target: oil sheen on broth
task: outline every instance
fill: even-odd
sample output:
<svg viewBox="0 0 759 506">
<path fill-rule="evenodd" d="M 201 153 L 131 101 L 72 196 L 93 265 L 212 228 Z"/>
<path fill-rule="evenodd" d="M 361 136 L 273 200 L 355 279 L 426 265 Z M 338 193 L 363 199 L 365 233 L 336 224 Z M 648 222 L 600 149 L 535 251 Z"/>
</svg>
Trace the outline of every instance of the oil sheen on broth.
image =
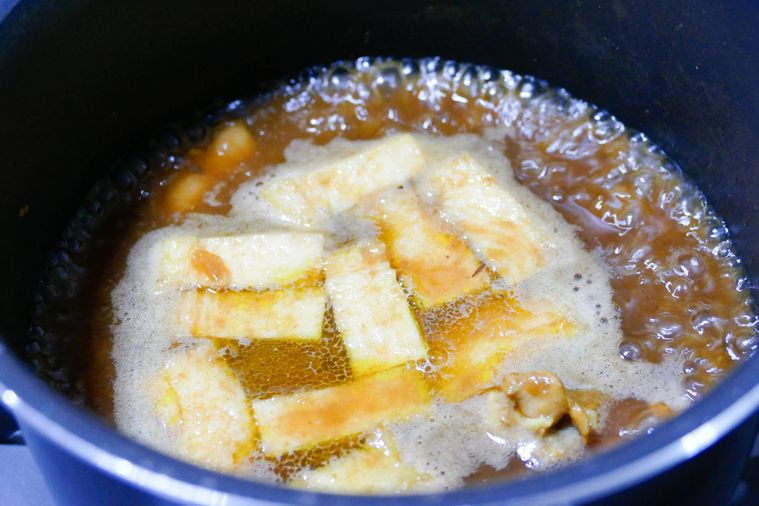
<svg viewBox="0 0 759 506">
<path fill-rule="evenodd" d="M 112 260 L 84 276 L 91 280 L 66 300 L 68 315 L 91 321 L 92 357 L 76 382 L 46 362 L 44 329 L 54 325 L 47 299 L 36 310 L 37 355 L 42 373 L 116 423 L 120 430 L 153 447 L 204 466 L 256 479 L 337 492 L 384 493 L 444 490 L 569 463 L 602 446 L 655 429 L 656 424 L 686 408 L 755 348 L 755 315 L 723 226 L 701 196 L 641 134 L 630 135 L 617 120 L 564 93 L 509 73 L 431 60 L 399 62 L 361 60 L 316 71 L 226 115 L 203 138 L 166 151 L 134 191 L 142 195 L 109 231 L 120 239 L 100 241 Z"/>
</svg>

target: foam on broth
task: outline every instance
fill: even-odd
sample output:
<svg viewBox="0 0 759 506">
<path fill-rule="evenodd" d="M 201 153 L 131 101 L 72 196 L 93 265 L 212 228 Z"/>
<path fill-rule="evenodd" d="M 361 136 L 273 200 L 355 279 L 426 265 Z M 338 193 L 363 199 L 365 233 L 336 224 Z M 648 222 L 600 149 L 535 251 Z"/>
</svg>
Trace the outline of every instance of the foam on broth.
<svg viewBox="0 0 759 506">
<path fill-rule="evenodd" d="M 572 310 L 585 329 L 576 338 L 546 346 L 523 347 L 507 356 L 503 371 L 546 369 L 556 372 L 569 387 L 597 387 L 622 400 L 610 408 L 608 428 L 590 447 L 651 428 L 624 425 L 646 411 L 639 399 L 668 402 L 676 410 L 697 399 L 756 348 L 755 317 L 743 275 L 724 226 L 701 195 L 643 135 L 627 131 L 615 118 L 540 82 L 508 72 L 433 59 L 404 62 L 362 59 L 319 69 L 254 102 L 234 102 L 221 117 L 224 124 L 234 118 L 252 133 L 258 145 L 253 155 L 225 174 L 204 175 L 197 158 L 213 147 L 211 135 L 193 135 L 158 152 L 146 177 L 143 164 L 133 164 L 119 199 L 105 198 L 102 188 L 63 238 L 36 306 L 29 351 L 42 375 L 54 385 L 107 417 L 111 417 L 111 342 L 119 371 L 116 386 L 117 423 L 138 438 L 171 453 L 171 437 L 159 440 L 163 428 L 152 419 L 147 398 L 125 392 L 129 387 L 144 388 L 138 369 L 145 373 L 159 369 L 170 345 L 168 322 L 155 314 L 176 304 L 175 296 L 166 292 L 160 297 L 136 279 L 153 276 L 149 244 L 174 233 L 236 233 L 283 225 L 255 203 L 256 179 L 284 172 L 310 157 L 331 156 L 357 149 L 349 140 L 371 139 L 405 131 L 425 132 L 432 140 L 421 140 L 434 158 L 458 147 L 474 151 L 542 222 L 555 224 L 547 269 L 514 289 L 520 301 L 545 299 Z M 482 476 L 480 464 L 499 469 L 509 459 L 534 470 L 573 460 L 588 450 L 570 426 L 540 441 L 512 431 L 496 432 L 469 422 L 484 400 L 475 398 L 458 405 L 437 405 L 434 421 L 418 420 L 391 427 L 403 458 L 436 477 L 436 487 L 457 487 L 466 475 Z M 298 378 L 282 390 L 270 388 L 272 382 L 247 370 L 239 374 L 271 396 L 303 384 L 316 389 L 347 380 L 337 338 L 321 348 L 306 351 L 319 357 L 338 356 L 334 364 L 326 360 L 321 373 Z M 166 196 L 185 176 L 199 173 L 212 183 L 189 215 L 166 213 Z M 346 213 L 328 225 L 333 246 L 353 237 L 375 234 L 369 223 Z M 279 466 L 259 460 L 243 471 L 259 479 L 278 480 L 301 464 L 293 459 Z M 113 199 L 126 205 L 117 218 L 92 218 Z M 441 318 L 457 319 L 472 308 L 454 304 Z M 329 320 L 325 325 L 326 336 L 337 335 Z M 302 349 L 279 349 L 290 358 Z M 440 454 L 443 439 L 453 452 Z M 62 275 L 72 288 L 59 288 Z M 561 459 L 555 458 L 557 448 L 566 449 Z M 131 413 L 120 408 L 133 401 Z M 324 151 L 312 147 L 332 142 Z M 332 449 L 324 457 L 340 454 Z"/>
<path fill-rule="evenodd" d="M 571 338 L 540 340 L 520 346 L 502 363 L 502 373 L 549 370 L 559 376 L 568 388 L 596 389 L 616 399 L 636 398 L 652 404 L 663 402 L 678 410 L 686 405 L 685 390 L 678 378 L 681 365 L 675 357 L 657 364 L 619 360 L 618 343 L 622 337 L 618 314 L 613 304 L 608 270 L 598 256 L 585 250 L 574 229 L 553 209 L 515 181 L 507 158 L 503 155 L 502 130 L 487 130 L 484 136 L 458 135 L 449 137 L 416 135 L 430 167 L 435 167 L 449 157 L 465 150 L 485 164 L 525 207 L 538 224 L 549 232 L 550 241 L 543 245 L 547 263 L 537 275 L 512 287 L 497 280 L 528 308 L 538 302 L 572 316 L 581 330 Z M 232 208 L 227 217 L 192 214 L 180 225 L 159 229 L 144 236 L 130 252 L 126 274 L 113 293 L 114 314 L 117 322 L 113 327 L 115 371 L 115 414 L 117 426 L 130 436 L 170 453 L 181 446 L 156 416 L 154 399 L 146 383 L 159 375 L 162 366 L 176 353 L 176 318 L 179 289 L 159 288 L 157 245 L 171 235 L 214 236 L 280 230 L 289 225 L 264 205 L 259 193 L 261 180 L 301 169 L 304 162 L 316 167 L 320 162 L 348 155 L 366 145 L 365 141 L 336 140 L 321 146 L 297 140 L 285 150 L 286 161 L 240 187 L 231 200 Z M 484 464 L 503 469 L 519 449 L 524 453 L 527 445 L 532 445 L 533 468 L 546 468 L 578 458 L 585 450 L 578 433 L 566 428 L 545 441 L 523 429 L 488 426 L 479 413 L 486 409 L 483 398 L 478 397 L 460 404 L 436 403 L 434 415 L 394 424 L 391 428 L 405 460 L 436 479 L 436 487 L 454 488 L 463 484 L 463 479 Z M 376 236 L 378 230 L 366 219 L 358 206 L 317 227 L 326 233 L 328 251 L 348 240 Z M 477 310 L 476 300 L 461 299 L 429 313 L 427 327 L 443 326 Z M 261 480 L 277 479 L 270 467 L 259 463 L 243 471 Z M 539 449 L 551 443 L 561 449 L 561 456 Z M 294 391 L 311 385 L 294 385 Z M 267 396 L 262 391 L 252 397 Z"/>
</svg>

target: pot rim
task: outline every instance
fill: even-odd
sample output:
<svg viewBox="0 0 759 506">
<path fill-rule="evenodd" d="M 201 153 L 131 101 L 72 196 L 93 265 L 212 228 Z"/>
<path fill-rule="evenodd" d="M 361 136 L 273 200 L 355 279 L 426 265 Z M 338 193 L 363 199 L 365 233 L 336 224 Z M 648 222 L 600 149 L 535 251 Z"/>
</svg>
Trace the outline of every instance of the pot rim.
<svg viewBox="0 0 759 506">
<path fill-rule="evenodd" d="M 759 358 L 755 357 L 740 365 L 702 400 L 689 407 L 687 411 L 660 426 L 651 434 L 636 438 L 557 470 L 518 481 L 492 484 L 444 493 L 401 496 L 353 496 L 309 492 L 250 481 L 194 466 L 158 452 L 124 436 L 87 410 L 76 406 L 37 377 L 22 360 L 12 353 L 0 336 L 0 402 L 8 407 L 26 430 L 31 429 L 68 453 L 116 479 L 162 498 L 193 504 L 249 505 L 254 504 L 304 504 L 313 505 L 392 504 L 412 506 L 462 504 L 500 504 L 506 499 L 513 505 L 570 503 L 587 501 L 630 487 L 683 462 L 708 448 L 755 413 L 759 407 Z M 0 0 L 0 23 L 6 18 L 20 0 Z"/>
<path fill-rule="evenodd" d="M 398 496 L 353 496 L 309 492 L 245 480 L 194 466 L 160 453 L 126 437 L 83 408 L 76 406 L 36 376 L 0 341 L 0 398 L 24 426 L 43 436 L 70 454 L 118 480 L 163 498 L 194 504 L 336 504 L 395 504 L 407 506 L 423 504 L 494 504 L 508 499 L 510 504 L 551 504 L 587 501 L 635 485 L 700 453 L 750 417 L 759 407 L 759 358 L 753 358 L 738 367 L 705 397 L 682 414 L 660 426 L 652 433 L 591 456 L 560 469 L 515 482 L 507 482 L 433 494 Z"/>
</svg>

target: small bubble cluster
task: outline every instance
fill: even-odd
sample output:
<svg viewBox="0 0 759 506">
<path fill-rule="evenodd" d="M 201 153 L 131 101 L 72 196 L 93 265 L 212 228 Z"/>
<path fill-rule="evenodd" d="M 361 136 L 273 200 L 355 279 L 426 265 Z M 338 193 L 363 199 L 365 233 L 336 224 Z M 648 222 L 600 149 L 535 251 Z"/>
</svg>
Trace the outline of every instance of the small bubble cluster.
<svg viewBox="0 0 759 506">
<path fill-rule="evenodd" d="M 311 448 L 303 450 L 298 450 L 284 454 L 276 458 L 266 458 L 273 466 L 274 471 L 279 478 L 286 481 L 299 471 L 310 468 L 316 468 L 325 464 L 331 459 L 338 458 L 347 454 L 352 450 L 360 448 L 366 444 L 366 437 L 363 435 L 354 435 L 318 444 Z"/>
<path fill-rule="evenodd" d="M 346 350 L 337 332 L 332 311 L 328 309 L 325 314 L 321 340 L 316 342 L 281 339 L 265 339 L 244 343 L 234 339 L 214 339 L 215 343 L 219 351 L 241 382 L 249 398 L 254 399 L 289 394 L 299 390 L 322 388 L 348 382 L 353 378 Z"/>
</svg>

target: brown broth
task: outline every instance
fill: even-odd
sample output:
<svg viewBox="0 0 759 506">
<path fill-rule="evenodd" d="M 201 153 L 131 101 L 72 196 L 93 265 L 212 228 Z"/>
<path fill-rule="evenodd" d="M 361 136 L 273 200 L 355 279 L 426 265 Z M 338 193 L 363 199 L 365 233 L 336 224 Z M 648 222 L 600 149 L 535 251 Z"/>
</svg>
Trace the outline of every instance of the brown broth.
<svg viewBox="0 0 759 506">
<path fill-rule="evenodd" d="M 578 231 L 588 248 L 596 249 L 611 269 L 615 303 L 620 311 L 624 339 L 619 343 L 620 359 L 659 362 L 666 355 L 678 355 L 683 361 L 683 379 L 690 399 L 698 399 L 737 363 L 749 357 L 756 348 L 754 309 L 724 226 L 701 195 L 643 135 L 629 132 L 616 119 L 558 90 L 548 89 L 537 81 L 504 72 L 431 60 L 401 63 L 361 60 L 351 69 L 340 63 L 249 103 L 237 119 L 225 118 L 205 139 L 173 152 L 167 150 L 158 157 L 146 178 L 138 182 L 123 210 L 90 231 L 87 254 L 78 256 L 82 272 L 74 293 L 67 297 L 43 296 L 34 316 L 32 355 L 44 377 L 107 419 L 112 418 L 111 290 L 122 276 L 130 247 L 146 232 L 182 220 L 185 212 L 227 214 L 234 190 L 272 165 L 284 162 L 284 149 L 293 139 L 310 139 L 321 145 L 339 136 L 349 139 L 374 139 L 392 132 L 416 131 L 445 136 L 460 133 L 481 133 L 489 126 L 508 127 L 505 150 L 518 180 L 556 208 Z M 304 351 L 291 343 L 265 343 L 254 349 L 226 348 L 227 358 L 252 398 L 285 393 L 297 388 L 325 386 L 348 380 L 351 369 L 333 329 L 320 341 Z M 651 421 L 650 407 L 630 398 L 612 407 L 606 429 L 590 443 L 599 447 L 636 432 L 630 420 Z M 214 132 L 233 123 L 253 134 L 254 143 L 244 158 L 226 159 Z M 515 462 L 503 471 L 482 470 L 468 482 L 480 482 L 524 472 Z M 54 358 L 63 343 L 73 345 L 62 360 Z M 177 200 L 176 189 L 185 186 L 190 200 Z M 266 362 L 278 363 L 264 374 L 257 373 Z M 213 202 L 203 199 L 213 187 Z"/>
</svg>

